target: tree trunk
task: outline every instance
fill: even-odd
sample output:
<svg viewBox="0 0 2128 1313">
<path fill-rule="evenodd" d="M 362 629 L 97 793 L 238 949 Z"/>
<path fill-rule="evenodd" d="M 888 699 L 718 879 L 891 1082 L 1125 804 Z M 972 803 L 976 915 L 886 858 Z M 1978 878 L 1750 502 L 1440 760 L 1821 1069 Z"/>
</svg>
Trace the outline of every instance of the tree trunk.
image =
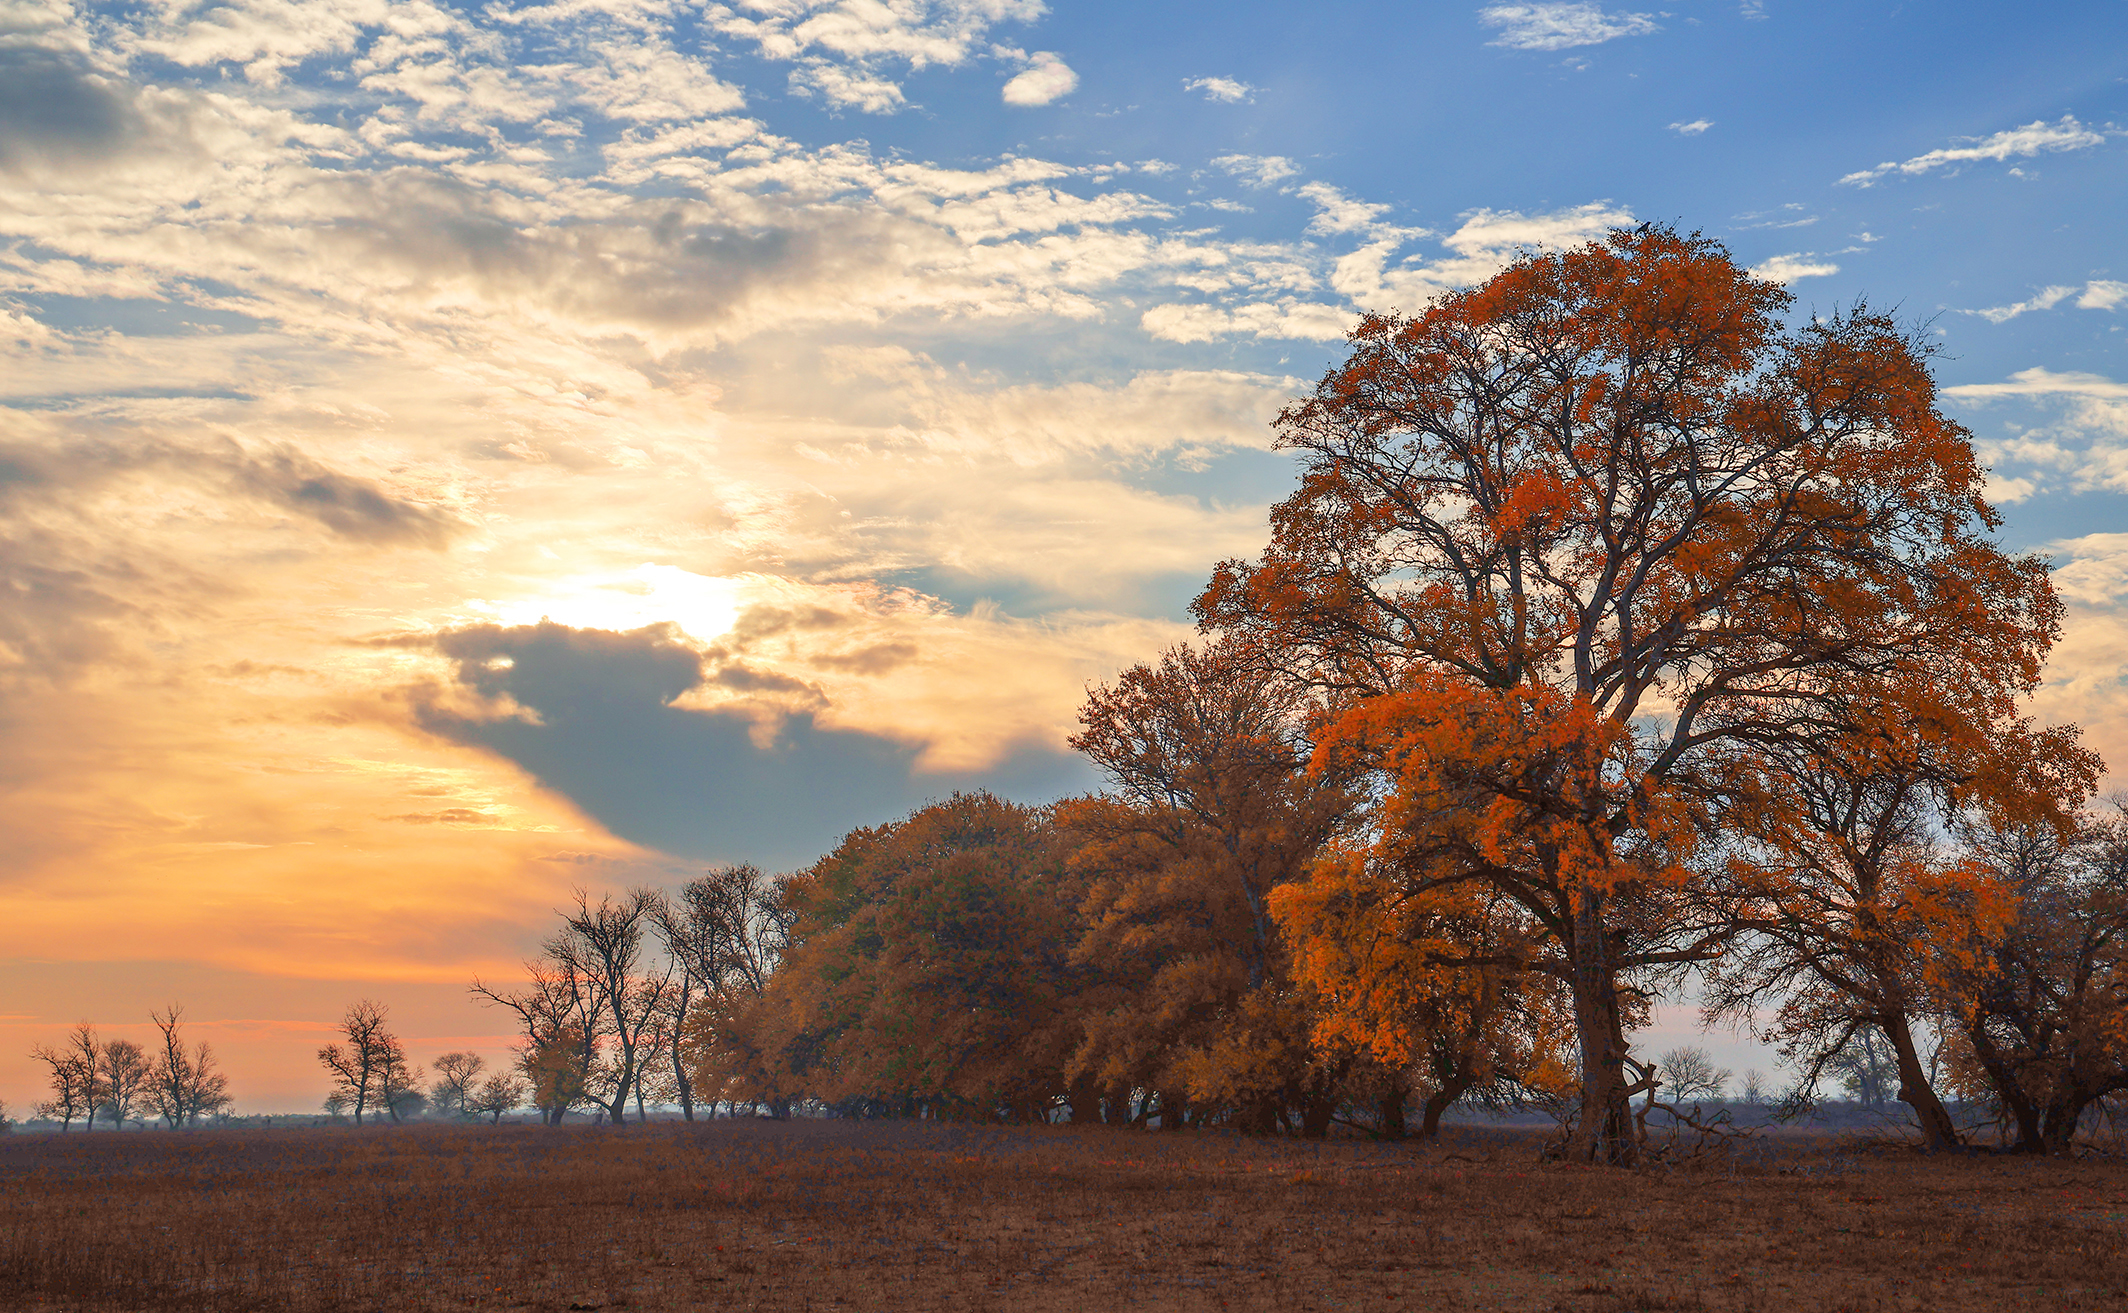
<svg viewBox="0 0 2128 1313">
<path fill-rule="evenodd" d="M 1159 1103 L 1158 1114 L 1161 1118 L 1161 1130 L 1178 1132 L 1185 1129 L 1185 1119 L 1186 1101 L 1179 1091 L 1163 1090 L 1157 1095 Z"/>
<path fill-rule="evenodd" d="M 1132 1091 L 1127 1086 L 1118 1085 L 1110 1088 L 1103 1098 L 1103 1119 L 1107 1125 L 1117 1126 L 1134 1124 Z"/>
<path fill-rule="evenodd" d="M 1409 1088 L 1401 1079 L 1392 1078 L 1380 1102 L 1380 1133 L 1383 1138 L 1393 1141 L 1402 1141 L 1407 1133 L 1406 1110 Z"/>
<path fill-rule="evenodd" d="M 1468 1090 L 1470 1083 L 1467 1079 L 1441 1088 L 1428 1098 L 1423 1109 L 1422 1122 L 1419 1134 L 1421 1139 L 1431 1140 L 1438 1138 L 1440 1118 Z M 1401 1131 L 1401 1115 L 1398 1125 Z"/>
<path fill-rule="evenodd" d="M 1894 1011 L 1880 1018 L 1880 1027 L 1894 1047 L 1900 1081 L 1898 1098 L 1914 1110 L 1923 1135 L 1925 1148 L 1931 1152 L 1961 1143 L 1954 1123 L 1930 1084 L 1912 1036 L 1909 1020 L 1902 1011 Z"/>
<path fill-rule="evenodd" d="M 1639 1148 L 1623 1064 L 1626 1055 L 1616 989 L 1603 922 L 1603 892 L 1583 884 L 1576 892 L 1573 938 L 1569 945 L 1577 1034 L 1581 1057 L 1581 1109 L 1566 1152 L 1569 1160 L 1627 1166 L 1637 1162 Z"/>
<path fill-rule="evenodd" d="M 695 1120 L 694 1103 L 691 1084 L 682 1055 L 681 1026 L 676 1023 L 673 1028 L 671 1050 L 676 1089 L 684 1120 L 691 1123 Z M 687 998 L 683 991 L 679 1016 L 685 1017 Z"/>
<path fill-rule="evenodd" d="M 1094 1124 L 1101 1121 L 1103 1111 L 1101 1093 L 1095 1080 L 1090 1076 L 1081 1076 L 1070 1083 L 1068 1094 L 1070 1113 L 1069 1120 L 1072 1125 Z"/>
<path fill-rule="evenodd" d="M 2018 1137 L 2012 1150 L 2021 1153 L 2042 1153 L 2045 1145 L 2039 1111 L 2018 1082 L 2015 1075 L 1977 1016 L 1966 1030 L 1976 1056 L 1996 1087 L 1998 1098 L 2017 1123 Z"/>
</svg>

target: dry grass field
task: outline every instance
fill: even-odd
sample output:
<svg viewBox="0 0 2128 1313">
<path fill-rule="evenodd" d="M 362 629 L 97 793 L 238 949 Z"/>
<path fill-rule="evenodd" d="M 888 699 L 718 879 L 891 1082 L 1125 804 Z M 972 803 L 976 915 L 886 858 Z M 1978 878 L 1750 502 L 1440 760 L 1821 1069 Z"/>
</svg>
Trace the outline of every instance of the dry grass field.
<svg viewBox="0 0 2128 1313">
<path fill-rule="evenodd" d="M 2128 1295 L 2128 1168 L 2111 1161 L 2045 1162 L 1990 1157 L 1933 1159 L 1793 1138 L 1764 1159 L 1704 1171 L 1625 1171 L 1538 1165 L 1533 1138 L 1461 1130 L 1439 1147 L 1264 1141 L 1218 1135 L 805 1121 L 728 1122 L 626 1128 L 448 1127 L 15 1136 L 0 1140 L 0 1306 L 9 1309 L 304 1310 L 353 1309 L 1175 1309 L 1892 1310 L 2120 1308 Z"/>
</svg>

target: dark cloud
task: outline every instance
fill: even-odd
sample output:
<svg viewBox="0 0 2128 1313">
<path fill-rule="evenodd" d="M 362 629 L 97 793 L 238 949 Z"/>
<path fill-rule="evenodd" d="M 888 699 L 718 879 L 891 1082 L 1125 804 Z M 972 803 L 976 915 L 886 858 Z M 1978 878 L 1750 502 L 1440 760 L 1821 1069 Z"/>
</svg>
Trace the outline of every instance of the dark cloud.
<svg viewBox="0 0 2128 1313">
<path fill-rule="evenodd" d="M 140 128 L 137 113 L 106 79 L 96 76 L 65 55 L 47 49 L 0 47 L 0 167 L 16 168 L 29 163 L 68 165 L 124 151 Z"/>
<path fill-rule="evenodd" d="M 389 495 L 371 483 L 333 470 L 301 454 L 285 449 L 261 458 L 241 459 L 230 464 L 231 479 L 244 491 L 310 517 L 342 537 L 380 544 L 404 543 L 433 547 L 443 546 L 460 525 L 456 518 L 434 508 Z"/>
<path fill-rule="evenodd" d="M 450 740 L 489 749 L 515 762 L 624 838 L 681 857 L 704 860 L 751 860 L 784 870 L 807 864 L 854 826 L 879 823 L 952 790 L 983 787 L 1026 800 L 1044 800 L 1091 786 L 1093 776 L 1076 757 L 1047 747 L 1029 747 L 981 776 L 921 776 L 912 769 L 919 747 L 883 736 L 820 726 L 809 709 L 784 715 L 769 747 L 757 745 L 758 713 L 739 708 L 700 711 L 672 705 L 682 694 L 717 677 L 669 625 L 620 633 L 543 624 L 510 628 L 484 626 L 442 633 L 433 646 L 453 661 L 459 683 L 489 699 L 508 698 L 533 715 L 483 719 L 453 711 L 433 694 L 416 699 L 420 725 Z"/>
</svg>

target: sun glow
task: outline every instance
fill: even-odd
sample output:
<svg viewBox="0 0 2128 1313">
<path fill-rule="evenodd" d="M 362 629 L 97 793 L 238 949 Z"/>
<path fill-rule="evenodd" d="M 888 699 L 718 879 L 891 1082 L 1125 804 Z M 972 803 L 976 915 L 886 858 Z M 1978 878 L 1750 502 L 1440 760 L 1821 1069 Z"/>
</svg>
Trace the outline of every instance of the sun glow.
<svg viewBox="0 0 2128 1313">
<path fill-rule="evenodd" d="M 746 579 L 705 576 L 673 566 L 645 563 L 624 571 L 574 575 L 554 582 L 549 589 L 506 602 L 492 602 L 483 607 L 497 623 L 507 626 L 532 625 L 544 620 L 573 627 L 623 631 L 669 622 L 700 643 L 710 641 L 731 631 L 749 595 Z"/>
</svg>

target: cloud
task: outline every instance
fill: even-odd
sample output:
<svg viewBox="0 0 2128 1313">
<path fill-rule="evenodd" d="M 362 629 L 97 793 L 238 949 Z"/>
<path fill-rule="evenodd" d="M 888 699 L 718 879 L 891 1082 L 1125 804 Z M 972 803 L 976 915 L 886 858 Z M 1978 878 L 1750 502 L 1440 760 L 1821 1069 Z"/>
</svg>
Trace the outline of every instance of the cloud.
<svg viewBox="0 0 2128 1313">
<path fill-rule="evenodd" d="M 2101 145 L 2115 130 L 2098 131 L 2087 127 L 2071 115 L 2065 115 L 2052 125 L 2042 120 L 1980 138 L 1960 138 L 1973 144 L 1938 149 L 1898 162 L 1888 162 L 1843 176 L 1837 181 L 1844 185 L 1867 187 L 1889 174 L 1918 175 L 1935 169 L 1980 160 L 2002 161 L 2014 157 L 2032 157 L 2041 153 L 2084 149 Z"/>
<path fill-rule="evenodd" d="M 2009 405 L 2013 413 L 2038 422 L 2009 422 L 1998 435 L 1981 438 L 1975 447 L 1991 467 L 1991 476 L 2004 500 L 2020 500 L 2045 490 L 2128 492 L 2128 385 L 2097 374 L 2031 368 L 2016 372 L 2003 382 L 1955 385 L 1942 389 L 1946 399 L 1978 406 Z"/>
<path fill-rule="evenodd" d="M 1674 122 L 1668 125 L 1669 130 L 1676 132 L 1682 136 L 1695 136 L 1702 135 L 1714 125 L 1712 120 L 1700 119 L 1687 122 Z"/>
<path fill-rule="evenodd" d="M 798 94 L 818 94 L 835 109 L 854 109 L 873 114 L 892 113 L 904 107 L 907 103 L 900 85 L 887 79 L 867 75 L 823 60 L 810 61 L 788 74 L 788 84 Z"/>
<path fill-rule="evenodd" d="M 703 709 L 675 705 L 684 694 L 717 678 L 669 626 L 619 633 L 545 624 L 507 628 L 488 626 L 437 634 L 434 648 L 453 662 L 458 683 L 492 709 L 470 714 L 431 694 L 417 705 L 418 722 L 435 735 L 506 756 L 625 838 L 679 856 L 710 858 L 728 851 L 735 831 L 788 864 L 854 825 L 884 821 L 966 779 L 926 780 L 915 772 L 919 745 L 872 733 L 822 726 L 813 708 L 776 716 L 765 727 L 759 712 L 741 703 Z M 1027 747 L 984 775 L 994 788 L 1052 796 L 1091 779 L 1085 764 L 1057 749 Z M 874 649 L 862 673 L 877 673 L 914 655 Z"/>
<path fill-rule="evenodd" d="M 1243 181 L 1245 185 L 1256 188 L 1269 187 L 1287 178 L 1297 176 L 1300 170 L 1291 159 L 1281 156 L 1263 156 L 1244 154 L 1230 154 L 1212 158 L 1210 163 Z"/>
<path fill-rule="evenodd" d="M 1308 231 L 1324 235 L 1371 231 L 1378 226 L 1379 218 L 1391 208 L 1387 205 L 1360 201 L 1346 196 L 1341 190 L 1326 183 L 1316 182 L 1300 186 L 1298 194 L 1317 206 L 1317 213 L 1308 226 Z"/>
<path fill-rule="evenodd" d="M 1840 266 L 1812 253 L 1797 252 L 1772 257 L 1752 267 L 1749 271 L 1752 276 L 1786 284 L 1800 278 L 1832 275 L 1839 271 Z"/>
<path fill-rule="evenodd" d="M 1074 91 L 1079 83 L 1078 75 L 1053 52 L 1037 51 L 1030 55 L 1028 66 L 1004 84 L 1001 95 L 1005 104 L 1024 107 L 1032 107 L 1050 104 Z"/>
<path fill-rule="evenodd" d="M 1238 103 L 1251 100 L 1258 88 L 1246 82 L 1226 77 L 1209 77 L 1193 79 L 1185 79 L 1182 84 L 1185 90 L 1202 90 L 1208 101 L 1227 103 Z"/>
<path fill-rule="evenodd" d="M 1511 48 L 1550 51 L 1603 43 L 1617 38 L 1648 34 L 1661 30 L 1651 14 L 1623 12 L 1607 13 L 1594 3 L 1496 4 L 1477 11 L 1481 24 L 1500 29 L 1500 35 L 1489 44 Z"/>
<path fill-rule="evenodd" d="M 2128 283 L 2109 280 L 2093 280 L 2082 287 L 2059 285 L 2049 286 L 2026 300 L 2002 306 L 1954 312 L 1974 315 L 1994 323 L 2002 323 L 2028 312 L 2050 310 L 2072 296 L 2076 296 L 2075 307 L 2085 309 L 2113 310 L 2128 304 Z"/>
<path fill-rule="evenodd" d="M 1255 303 L 1229 308 L 1207 305 L 1173 304 L 1148 309 L 1141 317 L 1141 327 L 1155 339 L 1182 343 L 1208 341 L 1241 333 L 1260 339 L 1338 341 L 1348 335 L 1356 317 L 1338 306 L 1287 300 L 1280 303 Z"/>
</svg>

